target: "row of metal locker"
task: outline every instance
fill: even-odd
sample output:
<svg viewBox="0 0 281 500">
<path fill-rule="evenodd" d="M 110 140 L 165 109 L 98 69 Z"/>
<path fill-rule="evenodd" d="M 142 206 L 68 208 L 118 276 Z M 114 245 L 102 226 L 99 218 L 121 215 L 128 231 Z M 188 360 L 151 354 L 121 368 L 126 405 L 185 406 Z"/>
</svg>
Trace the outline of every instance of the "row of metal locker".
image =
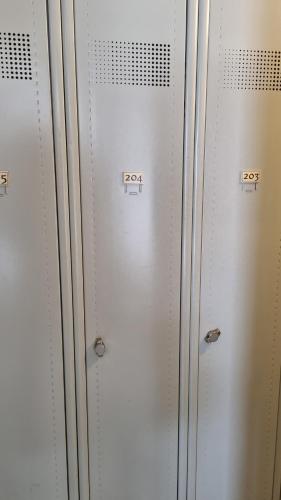
<svg viewBox="0 0 281 500">
<path fill-rule="evenodd" d="M 280 500 L 281 462 L 280 383 L 281 353 L 281 140 L 281 3 L 277 0 L 21 0 L 0 0 L 0 489 L 1 500 Z"/>
</svg>

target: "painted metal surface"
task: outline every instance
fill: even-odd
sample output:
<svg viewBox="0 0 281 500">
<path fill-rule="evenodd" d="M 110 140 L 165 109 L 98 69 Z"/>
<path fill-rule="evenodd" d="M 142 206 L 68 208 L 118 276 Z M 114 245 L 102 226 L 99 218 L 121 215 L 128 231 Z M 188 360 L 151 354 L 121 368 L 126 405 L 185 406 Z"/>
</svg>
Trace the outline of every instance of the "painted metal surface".
<svg viewBox="0 0 281 500">
<path fill-rule="evenodd" d="M 1 403 L 0 408 L 0 498 L 4 500 L 64 500 L 68 498 L 67 485 L 62 342 L 55 181 L 48 49 L 46 5 L 44 1 L 1 0 L 0 32 L 1 36 L 0 112 L 1 116 L 0 130 L 1 170 L 9 170 L 9 187 L 0 193 L 0 319 L 1 323 L 0 378 Z"/>
<path fill-rule="evenodd" d="M 274 470 L 276 443 L 279 397 L 281 341 L 280 277 L 281 178 L 280 161 L 281 104 L 280 83 L 280 59 L 281 41 L 280 32 L 281 6 L 277 0 L 233 1 L 212 0 L 210 7 L 210 20 L 204 172 L 201 295 L 200 315 L 197 462 L 196 494 L 189 499 L 206 500 L 268 500 L 272 498 L 273 484 L 279 484 L 280 470 Z M 262 175 L 259 184 L 241 185 L 241 174 L 245 171 L 259 171 Z M 222 334 L 215 344 L 207 345 L 204 340 L 207 331 L 218 327 Z M 276 486 L 273 498 L 278 498 L 279 492 Z"/>
<path fill-rule="evenodd" d="M 181 233 L 185 44 L 185 2 L 181 0 L 160 2 L 112 1 L 77 1 L 75 7 L 81 175 L 81 187 L 84 269 L 90 476 L 91 498 L 112 500 L 147 499 L 172 500 L 177 498 L 180 298 Z M 144 172 L 144 186 L 123 186 L 122 172 Z M 107 347 L 103 357 L 98 357 L 92 347 L 99 336 Z"/>
</svg>

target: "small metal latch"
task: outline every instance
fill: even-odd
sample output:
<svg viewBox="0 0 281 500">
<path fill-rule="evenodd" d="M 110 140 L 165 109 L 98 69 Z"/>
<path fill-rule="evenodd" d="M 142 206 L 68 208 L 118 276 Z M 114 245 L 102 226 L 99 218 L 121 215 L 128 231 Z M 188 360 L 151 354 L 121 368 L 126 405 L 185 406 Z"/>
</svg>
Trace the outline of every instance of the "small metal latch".
<svg viewBox="0 0 281 500">
<path fill-rule="evenodd" d="M 103 357 L 105 353 L 106 349 L 105 345 L 102 339 L 103 338 L 97 338 L 95 341 L 94 346 L 94 350 L 95 352 L 98 357 Z"/>
<path fill-rule="evenodd" d="M 218 329 L 211 330 L 208 332 L 204 339 L 206 343 L 212 343 L 217 342 L 221 334 L 221 331 L 217 328 Z"/>
</svg>

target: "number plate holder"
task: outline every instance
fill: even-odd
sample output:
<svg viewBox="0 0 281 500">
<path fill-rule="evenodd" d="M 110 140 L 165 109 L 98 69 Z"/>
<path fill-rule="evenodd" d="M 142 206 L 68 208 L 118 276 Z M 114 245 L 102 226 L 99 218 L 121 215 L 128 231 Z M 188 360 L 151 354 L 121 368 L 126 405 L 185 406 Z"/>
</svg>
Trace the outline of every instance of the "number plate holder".
<svg viewBox="0 0 281 500">
<path fill-rule="evenodd" d="M 143 172 L 123 172 L 123 183 L 126 185 L 143 185 L 144 183 L 144 176 Z"/>
<path fill-rule="evenodd" d="M 261 172 L 259 171 L 243 171 L 241 174 L 241 183 L 244 184 L 257 184 L 261 182 Z"/>
<path fill-rule="evenodd" d="M 8 187 L 9 173 L 8 171 L 0 171 L 0 187 Z"/>
</svg>

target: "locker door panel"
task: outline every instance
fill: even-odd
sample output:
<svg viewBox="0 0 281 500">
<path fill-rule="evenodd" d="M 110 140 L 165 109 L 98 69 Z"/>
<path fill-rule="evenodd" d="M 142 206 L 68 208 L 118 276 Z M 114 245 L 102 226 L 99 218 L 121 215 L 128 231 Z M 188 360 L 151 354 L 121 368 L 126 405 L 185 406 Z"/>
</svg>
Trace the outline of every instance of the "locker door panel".
<svg viewBox="0 0 281 500">
<path fill-rule="evenodd" d="M 181 0 L 175 2 L 95 1 L 91 3 L 75 0 L 82 197 L 82 207 L 86 327 L 91 498 L 113 500 L 176 499 L 177 493 L 179 335 L 180 287 L 181 214 L 184 82 L 185 1 Z M 124 186 L 122 172 L 137 172 L 143 175 L 144 184 Z M 106 350 L 103 358 L 98 358 L 93 349 L 95 338 L 103 338 Z"/>
<path fill-rule="evenodd" d="M 0 171 L 8 171 L 8 187 L 0 186 L 0 322 L 1 338 L 0 361 L 0 392 L 1 396 L 0 413 L 0 500 L 34 500 L 67 499 L 66 455 L 64 409 L 62 342 L 56 213 L 55 185 L 49 71 L 46 5 L 44 1 L 1 0 L 0 37 Z"/>
<path fill-rule="evenodd" d="M 281 199 L 280 141 L 281 123 L 280 64 L 281 39 L 280 34 L 281 6 L 277 0 L 237 2 L 215 0 L 211 2 L 209 48 L 204 185 L 199 373 L 197 487 L 197 500 L 266 500 L 272 497 L 280 383 L 281 319 L 280 313 Z M 256 171 L 261 174 L 260 183 L 241 184 L 240 178 L 243 171 Z M 208 346 L 204 340 L 206 333 L 217 326 L 222 332 L 219 342 Z"/>
</svg>

